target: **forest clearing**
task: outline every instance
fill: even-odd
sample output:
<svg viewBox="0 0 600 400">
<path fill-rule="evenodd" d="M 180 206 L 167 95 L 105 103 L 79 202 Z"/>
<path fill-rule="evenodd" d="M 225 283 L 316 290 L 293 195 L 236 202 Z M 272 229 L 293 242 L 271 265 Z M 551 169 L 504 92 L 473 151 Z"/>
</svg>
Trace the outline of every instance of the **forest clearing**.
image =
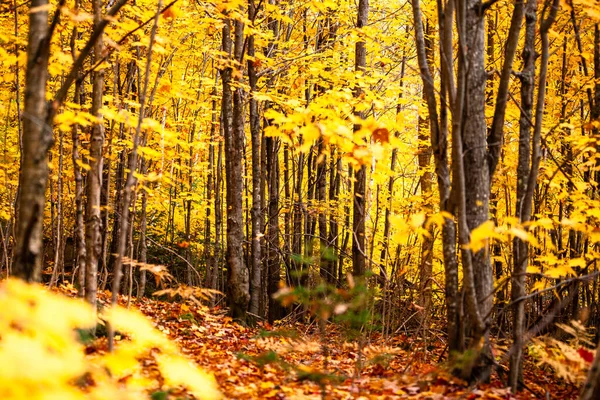
<svg viewBox="0 0 600 400">
<path fill-rule="evenodd" d="M 208 0 L 3 0 L 0 4 L 0 372 L 0 393 L 9 399 L 208 398 L 383 398 L 600 399 L 600 96 L 600 3 L 582 0 Z"/>
</svg>

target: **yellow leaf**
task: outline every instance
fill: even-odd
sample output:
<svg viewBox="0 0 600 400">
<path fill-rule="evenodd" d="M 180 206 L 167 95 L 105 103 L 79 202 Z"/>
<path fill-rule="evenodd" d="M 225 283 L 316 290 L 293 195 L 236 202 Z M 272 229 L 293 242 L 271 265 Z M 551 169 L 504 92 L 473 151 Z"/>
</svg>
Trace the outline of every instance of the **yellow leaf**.
<svg viewBox="0 0 600 400">
<path fill-rule="evenodd" d="M 489 239 L 496 236 L 494 221 L 488 220 L 480 225 L 476 228 L 471 231 L 471 235 L 469 247 L 474 254 L 484 248 L 487 244 Z"/>
<path fill-rule="evenodd" d="M 160 346 L 166 349 L 173 349 L 173 344 L 162 334 L 154 329 L 149 320 L 140 313 L 135 311 L 129 310 L 119 307 L 114 307 L 105 312 L 105 318 L 112 323 L 115 329 L 119 331 L 129 333 L 132 337 L 132 342 L 140 348 L 153 347 Z"/>
<path fill-rule="evenodd" d="M 413 229 L 416 229 L 422 226 L 426 219 L 425 213 L 419 213 L 411 215 L 410 220 L 410 224 Z"/>
<path fill-rule="evenodd" d="M 587 264 L 585 259 L 580 257 L 581 258 L 570 259 L 568 263 L 569 267 L 575 267 L 584 268 Z"/>
<path fill-rule="evenodd" d="M 536 274 L 541 273 L 541 272 L 540 268 L 535 266 L 529 265 L 528 264 L 526 272 L 529 274 Z"/>
<path fill-rule="evenodd" d="M 162 355 L 157 357 L 157 362 L 160 370 L 167 382 L 172 385 L 179 385 L 187 387 L 197 398 L 209 400 L 212 399 L 220 399 L 221 395 L 217 387 L 216 381 L 213 376 L 201 371 L 190 363 L 192 362 L 180 357 Z"/>
<path fill-rule="evenodd" d="M 538 281 L 536 282 L 535 282 L 531 290 L 531 292 L 534 292 L 539 291 L 545 289 L 545 283 L 542 281 Z"/>
<path fill-rule="evenodd" d="M 76 163 L 81 169 L 88 171 L 91 170 L 91 166 L 89 164 L 82 162 L 79 158 L 78 160 L 77 158 Z"/>
<path fill-rule="evenodd" d="M 560 278 L 569 274 L 576 275 L 574 270 L 568 265 L 561 265 L 554 268 L 545 271 L 545 275 L 550 278 L 555 279 L 556 279 Z"/>
</svg>

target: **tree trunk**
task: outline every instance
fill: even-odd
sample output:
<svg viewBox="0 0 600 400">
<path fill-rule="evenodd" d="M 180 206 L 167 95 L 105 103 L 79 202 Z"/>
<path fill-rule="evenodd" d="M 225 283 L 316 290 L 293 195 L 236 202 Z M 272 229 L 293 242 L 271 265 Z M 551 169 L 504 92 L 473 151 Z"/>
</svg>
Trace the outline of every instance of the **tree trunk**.
<svg viewBox="0 0 600 400">
<path fill-rule="evenodd" d="M 261 152 L 261 140 L 260 117 L 259 113 L 258 102 L 254 97 L 257 87 L 258 80 L 254 60 L 249 59 L 247 64 L 250 89 L 249 112 L 251 137 L 252 151 L 252 190 L 251 231 L 251 287 L 250 312 L 256 315 L 259 315 L 259 309 L 261 293 L 261 270 L 262 266 L 261 259 L 261 224 L 262 218 L 261 199 L 263 195 L 260 181 L 261 177 L 261 162 L 260 158 Z M 254 1 L 250 0 L 248 3 L 249 17 L 250 21 L 255 21 L 257 16 L 258 10 L 254 5 Z M 255 56 L 254 35 L 248 36 L 248 55 L 250 59 Z"/>
<path fill-rule="evenodd" d="M 366 183 L 366 166 L 363 165 L 356 171 L 353 195 L 353 239 L 352 243 L 353 267 L 353 271 L 355 275 L 360 276 L 365 273 L 365 257 L 366 251 L 365 247 Z M 364 73 L 366 66 L 366 42 L 360 39 L 355 46 L 355 72 Z M 358 6 L 357 27 L 359 30 L 366 26 L 368 21 L 369 5 L 368 0 L 359 0 Z M 354 91 L 355 97 L 359 97 L 363 91 L 357 86 Z M 363 113 L 358 113 L 359 118 L 364 118 Z M 361 126 L 354 126 L 355 131 L 359 130 Z"/>
<path fill-rule="evenodd" d="M 529 215 L 525 215 L 524 207 L 531 206 L 524 198 L 527 192 L 528 177 L 530 172 L 531 148 L 531 133 L 533 117 L 536 60 L 535 40 L 537 17 L 537 0 L 528 0 L 525 12 L 526 29 L 525 34 L 525 39 L 522 56 L 524 63 L 520 76 L 521 84 L 521 114 L 519 122 L 519 142 L 515 212 L 515 216 L 522 222 L 529 219 Z M 513 304 L 513 341 L 515 348 L 510 360 L 509 386 L 515 391 L 520 389 L 520 381 L 522 381 L 522 368 L 521 363 L 523 348 L 523 338 L 525 331 L 524 319 L 525 305 L 521 300 Z M 513 276 L 511 288 L 513 301 L 522 297 L 526 294 L 525 275 L 528 262 L 528 248 L 527 243 L 515 237 L 513 241 Z"/>
<path fill-rule="evenodd" d="M 214 289 L 212 276 L 217 274 L 216 255 L 216 247 L 212 240 L 211 217 L 211 204 L 214 208 L 216 217 L 216 204 L 213 200 L 213 190 L 215 190 L 215 149 L 214 141 L 217 124 L 217 113 L 216 86 L 211 93 L 213 97 L 212 102 L 209 151 L 208 158 L 208 172 L 206 190 L 206 198 L 207 204 L 206 208 L 205 229 L 205 243 L 204 254 L 206 265 L 206 270 L 205 285 L 207 288 Z M 211 298 L 212 303 L 215 298 Z"/>
<path fill-rule="evenodd" d="M 317 158 L 316 195 L 318 214 L 320 253 L 320 273 L 321 279 L 325 282 L 332 282 L 334 277 L 330 267 L 330 257 L 328 254 L 329 250 L 327 232 L 327 217 L 325 209 L 329 207 L 326 203 L 327 164 L 325 149 L 323 138 L 319 138 L 317 144 Z"/>
<path fill-rule="evenodd" d="M 59 142 L 59 158 L 57 176 L 58 174 L 57 182 L 56 205 L 57 214 L 56 235 L 54 262 L 53 270 L 50 284 L 51 288 L 54 284 L 58 284 L 59 279 L 58 274 L 61 273 L 64 279 L 64 224 L 63 201 L 63 177 L 64 143 L 64 132 L 59 132 L 60 137 Z"/>
<path fill-rule="evenodd" d="M 276 138 L 268 137 L 266 139 L 267 165 L 269 202 L 268 203 L 268 224 L 266 236 L 267 248 L 267 262 L 268 280 L 267 295 L 269 300 L 268 317 L 269 322 L 272 323 L 276 320 L 281 318 L 282 314 L 282 309 L 280 303 L 272 297 L 279 289 L 281 272 L 279 252 L 279 175 L 279 162 L 278 158 L 280 142 Z"/>
<path fill-rule="evenodd" d="M 211 278 L 210 288 L 217 289 L 219 273 L 220 271 L 219 265 L 222 258 L 222 236 L 223 218 L 222 203 L 223 165 L 223 143 L 221 140 L 218 145 L 217 154 L 216 174 L 215 185 L 215 239 L 213 259 L 213 272 Z"/>
<path fill-rule="evenodd" d="M 43 248 L 43 234 L 42 230 L 46 188 L 48 177 L 48 151 L 53 141 L 52 126 L 47 124 L 47 116 L 46 87 L 48 76 L 48 66 L 50 43 L 48 20 L 47 0 L 32 0 L 30 7 L 30 15 L 26 67 L 23 120 L 23 149 L 21 171 L 19 182 L 18 211 L 16 223 L 16 248 L 12 274 L 22 279 L 33 282 L 41 280 Z"/>
<path fill-rule="evenodd" d="M 227 222 L 227 265 L 228 269 L 227 286 L 227 293 L 231 316 L 245 323 L 247 309 L 250 298 L 249 289 L 249 274 L 243 258 L 244 227 L 242 198 L 243 190 L 243 170 L 244 132 L 242 88 L 233 88 L 232 81 L 233 66 L 229 65 L 221 70 L 223 86 L 222 107 L 223 128 L 225 139 Z M 235 47 L 231 61 L 241 59 L 243 36 L 243 22 L 226 19 L 223 26 L 222 35 L 222 48 L 225 53 L 232 55 L 231 23 L 235 24 Z"/>
<path fill-rule="evenodd" d="M 101 192 L 102 182 L 104 132 L 104 123 L 100 111 L 103 104 L 104 76 L 104 70 L 100 68 L 93 72 L 93 87 L 91 113 L 97 120 L 92 129 L 90 138 L 89 163 L 90 169 L 88 170 L 86 182 L 87 186 L 86 221 L 86 283 L 85 298 L 94 308 L 96 307 L 98 263 L 102 250 Z M 103 17 L 101 0 L 93 0 L 94 24 L 97 26 Z M 100 36 L 94 47 L 94 62 L 99 62 L 104 48 L 102 36 Z"/>
<path fill-rule="evenodd" d="M 338 206 L 338 201 L 340 192 L 342 167 L 342 159 L 340 154 L 336 154 L 336 150 L 333 146 L 330 151 L 330 171 L 329 201 L 331 210 Z M 339 260 L 335 254 L 335 250 L 338 246 L 339 240 L 339 227 L 335 213 L 330 212 L 329 221 L 328 252 L 329 270 L 331 282 L 336 282 L 338 277 L 337 268 Z"/>
<path fill-rule="evenodd" d="M 75 123 L 72 127 L 72 155 L 73 169 L 75 184 L 75 219 L 74 236 L 76 256 L 75 260 L 78 270 L 78 296 L 82 298 L 85 294 L 86 258 L 85 233 L 83 203 L 83 178 L 79 164 L 80 160 L 79 151 L 79 125 Z M 80 97 L 82 83 L 79 79 L 75 86 L 74 103 L 79 104 L 81 100 Z"/>
<path fill-rule="evenodd" d="M 432 298 L 433 237 L 433 225 L 428 230 L 429 236 L 424 235 L 421 242 L 419 275 L 420 285 L 420 303 L 423 308 L 421 319 L 421 323 L 423 331 L 423 337 L 426 338 L 429 330 L 429 320 L 431 312 Z M 433 194 L 432 189 L 432 174 L 429 170 L 429 165 L 432 153 L 431 146 L 427 144 L 429 125 L 429 119 L 419 116 L 418 133 L 418 163 L 421 174 L 420 182 L 421 194 L 424 203 L 423 208 L 427 215 L 431 215 L 433 211 L 432 207 L 431 198 Z M 426 28 L 427 32 L 425 42 L 426 49 L 426 54 L 431 66 L 433 63 L 433 49 L 430 37 L 431 33 L 431 28 L 428 22 Z"/>
<path fill-rule="evenodd" d="M 147 262 L 147 240 L 146 236 L 147 226 L 147 195 L 146 190 L 142 189 L 141 198 L 140 234 L 139 241 L 140 241 L 139 254 L 139 264 L 144 267 Z M 143 298 L 145 294 L 147 282 L 147 274 L 146 270 L 140 270 L 140 281 L 137 293 L 137 298 Z M 142 175 L 146 169 L 147 160 L 142 160 Z"/>
<path fill-rule="evenodd" d="M 421 294 L 420 303 L 423 308 L 422 327 L 425 336 L 427 336 L 429 328 L 429 319 L 431 314 L 432 298 L 433 258 L 434 232 L 432 224 L 428 230 L 428 236 L 424 235 L 422 239 L 420 254 L 420 290 Z M 421 193 L 424 202 L 423 209 L 429 217 L 433 211 L 432 204 L 432 198 L 433 194 L 432 185 L 433 174 L 429 170 L 429 166 L 432 153 L 431 147 L 425 144 L 420 146 L 418 159 L 420 171 L 423 171 L 420 181 Z M 426 134 L 422 131 L 423 126 L 421 124 L 419 134 L 419 143 L 424 143 L 428 138 Z"/>
<path fill-rule="evenodd" d="M 292 264 L 295 275 L 294 284 L 298 287 L 302 281 L 301 275 L 304 270 L 304 264 L 301 258 L 303 253 L 302 252 L 302 219 L 305 208 L 303 201 L 303 190 L 302 190 L 304 170 L 304 153 L 300 152 L 298 156 L 295 187 L 295 199 L 293 208 L 294 212 L 293 217 L 293 233 L 292 246 L 293 260 Z M 299 139 L 299 144 L 303 143 L 301 136 Z"/>
</svg>

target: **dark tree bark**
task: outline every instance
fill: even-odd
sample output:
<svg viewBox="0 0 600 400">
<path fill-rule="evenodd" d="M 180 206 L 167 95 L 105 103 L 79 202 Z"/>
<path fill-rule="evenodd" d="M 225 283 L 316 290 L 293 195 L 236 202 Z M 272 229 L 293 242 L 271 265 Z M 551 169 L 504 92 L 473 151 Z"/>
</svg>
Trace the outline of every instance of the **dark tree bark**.
<svg viewBox="0 0 600 400">
<path fill-rule="evenodd" d="M 227 212 L 227 247 L 226 254 L 228 271 L 227 282 L 227 293 L 231 316 L 245 323 L 248 305 L 250 300 L 249 287 L 249 271 L 244 263 L 243 252 L 244 233 L 243 208 L 242 200 L 243 188 L 243 173 L 244 131 L 242 89 L 233 87 L 232 82 L 233 62 L 241 59 L 243 40 L 243 22 L 226 19 L 224 23 L 222 33 L 222 48 L 224 52 L 231 55 L 229 64 L 221 70 L 221 75 L 223 84 L 222 107 L 223 128 L 225 139 L 226 190 Z M 235 24 L 235 46 L 232 50 L 231 24 Z"/>
<path fill-rule="evenodd" d="M 279 302 L 272 297 L 278 291 L 281 278 L 281 266 L 279 254 L 280 251 L 279 246 L 280 242 L 279 237 L 280 232 L 279 227 L 279 162 L 278 158 L 280 143 L 276 138 L 266 137 L 266 144 L 267 167 L 269 200 L 268 205 L 268 223 L 266 235 L 267 249 L 266 271 L 268 271 L 268 280 L 267 295 L 269 300 L 268 317 L 269 322 L 272 323 L 276 320 L 281 318 L 283 311 Z"/>
<path fill-rule="evenodd" d="M 80 165 L 78 163 L 81 161 L 79 153 L 80 142 L 79 137 L 80 133 L 79 124 L 72 125 L 72 157 L 73 171 L 75 183 L 75 222 L 73 235 L 75 244 L 75 257 L 76 267 L 78 271 L 78 296 L 83 298 L 85 294 L 86 258 L 85 233 L 83 199 L 83 177 Z M 81 73 L 75 83 L 73 102 L 76 104 L 83 104 L 82 91 L 83 82 L 81 80 Z M 76 56 L 76 49 L 75 44 L 79 34 L 76 25 L 73 29 L 71 41 L 71 52 L 74 60 Z M 76 11 L 80 7 L 79 0 L 76 3 Z"/>
<path fill-rule="evenodd" d="M 353 267 L 354 274 L 359 276 L 365 274 L 365 259 L 366 251 L 365 247 L 366 187 L 366 166 L 363 165 L 356 171 L 353 195 L 353 239 L 352 243 Z M 366 42 L 360 39 L 355 46 L 355 71 L 363 73 L 366 67 Z M 369 5 L 368 0 L 359 0 L 358 7 L 357 28 L 361 29 L 366 26 L 368 21 Z M 354 92 L 355 97 L 359 97 L 361 93 L 361 89 L 357 87 Z M 360 118 L 364 118 L 363 113 L 358 113 Z M 355 130 L 360 129 L 360 126 L 355 126 Z"/>
<path fill-rule="evenodd" d="M 217 154 L 215 185 L 215 239 L 213 261 L 213 271 L 211 278 L 210 288 L 218 289 L 218 279 L 221 268 L 219 268 L 220 262 L 222 258 L 223 216 L 222 190 L 223 184 L 223 143 L 221 140 L 218 145 Z"/>
<path fill-rule="evenodd" d="M 86 185 L 87 198 L 86 209 L 86 283 L 85 298 L 87 302 L 96 307 L 98 265 L 102 250 L 102 231 L 101 196 L 103 161 L 103 148 L 105 136 L 103 119 L 100 112 L 103 102 L 104 78 L 104 69 L 98 69 L 93 72 L 92 79 L 92 104 L 90 112 L 97 118 L 97 122 L 93 125 L 90 137 L 89 164 L 90 168 L 87 174 Z M 103 17 L 102 12 L 102 0 L 93 0 L 94 24 L 98 26 Z M 94 52 L 93 63 L 99 62 L 103 56 L 103 38 L 101 34 L 94 46 Z"/>
<path fill-rule="evenodd" d="M 459 40 L 463 40 L 468 49 L 467 53 L 459 56 L 459 74 L 458 85 L 464 85 L 464 99 L 457 98 L 457 102 L 463 102 L 462 106 L 458 106 L 454 109 L 462 111 L 462 120 L 461 133 L 463 146 L 462 151 L 463 156 L 464 192 L 456 194 L 465 198 L 465 207 L 467 226 L 470 231 L 478 227 L 489 219 L 489 204 L 490 180 L 486 142 L 487 127 L 485 117 L 485 92 L 487 76 L 485 69 L 485 36 L 484 19 L 479 10 L 481 0 L 468 0 L 465 5 L 466 10 L 459 10 L 457 22 L 460 26 L 458 30 Z M 472 307 L 480 314 L 480 318 L 485 318 L 491 310 L 493 303 L 493 276 L 489 256 L 485 249 L 472 255 L 473 264 L 474 284 L 477 297 L 476 304 Z M 484 320 L 472 321 L 476 325 L 480 325 L 479 329 L 483 328 Z M 466 15 L 463 20 L 461 13 L 465 11 Z"/>
<path fill-rule="evenodd" d="M 302 255 L 302 229 L 303 215 L 305 208 L 303 201 L 303 190 L 302 190 L 304 171 L 304 153 L 301 152 L 298 156 L 296 176 L 295 187 L 295 199 L 293 207 L 293 230 L 292 247 L 293 259 L 292 264 L 294 271 L 294 279 L 293 281 L 296 286 L 300 285 L 302 281 L 301 277 L 304 267 L 303 263 L 301 259 Z M 300 138 L 298 142 L 302 143 L 302 138 Z"/>
<path fill-rule="evenodd" d="M 23 152 L 19 188 L 15 257 L 12 270 L 14 275 L 28 281 L 39 281 L 41 277 L 43 245 L 42 240 L 42 230 L 45 195 L 48 177 L 48 151 L 52 143 L 52 126 L 47 124 L 47 103 L 45 98 L 48 75 L 48 65 L 50 42 L 50 34 L 48 22 L 47 0 L 31 0 L 30 14 L 25 81 L 23 121 Z"/>
<path fill-rule="evenodd" d="M 256 91 L 258 78 L 253 58 L 255 55 L 254 34 L 247 38 L 248 44 L 248 53 L 249 59 L 247 63 L 249 84 L 250 88 L 249 112 L 252 150 L 252 183 L 251 236 L 251 274 L 250 291 L 251 295 L 249 311 L 255 315 L 259 315 L 259 307 L 261 292 L 261 236 L 262 214 L 261 204 L 262 192 L 262 187 L 260 183 L 261 173 L 261 133 L 259 109 L 257 100 L 253 97 Z M 248 1 L 248 12 L 250 21 L 255 21 L 259 10 L 255 6 L 253 0 Z"/>
<path fill-rule="evenodd" d="M 329 250 L 327 232 L 326 198 L 327 182 L 327 160 L 325 152 L 325 148 L 323 138 L 319 138 L 317 145 L 317 155 L 316 190 L 316 197 L 318 210 L 319 240 L 320 245 L 319 249 L 320 255 L 320 277 L 325 282 L 332 282 L 334 277 L 330 267 L 330 257 L 328 254 Z"/>
<path fill-rule="evenodd" d="M 146 234 L 147 230 L 147 191 L 142 189 L 141 194 L 141 206 L 139 242 L 139 264 L 144 267 L 147 262 L 147 255 L 148 251 Z M 147 280 L 147 274 L 145 269 L 140 271 L 140 280 L 137 292 L 137 297 L 142 299 L 145 295 Z M 140 169 L 142 174 L 147 172 L 147 160 L 142 160 Z"/>
<path fill-rule="evenodd" d="M 427 337 L 429 330 L 429 320 L 431 312 L 432 298 L 433 251 L 433 225 L 428 230 L 429 236 L 423 236 L 421 244 L 420 255 L 419 277 L 420 283 L 420 303 L 423 308 L 421 315 L 421 321 L 423 336 Z M 429 120 L 419 115 L 418 134 L 418 163 L 421 174 L 420 182 L 421 194 L 424 202 L 423 209 L 428 216 L 433 212 L 431 200 L 433 193 L 432 188 L 433 174 L 429 171 L 429 166 L 432 154 L 431 145 L 427 143 L 429 136 Z M 433 48 L 430 37 L 431 33 L 431 27 L 427 22 L 425 41 L 427 59 L 432 66 L 433 62 Z"/>
<path fill-rule="evenodd" d="M 210 138 L 208 161 L 208 172 L 206 190 L 207 205 L 206 209 L 205 230 L 205 244 L 204 255 L 206 262 L 206 267 L 205 286 L 211 289 L 216 289 L 216 279 L 213 283 L 213 274 L 216 278 L 217 273 L 216 254 L 216 242 L 219 236 L 215 237 L 215 242 L 212 242 L 211 213 L 211 205 L 214 205 L 215 219 L 217 214 L 217 210 L 216 199 L 213 201 L 213 191 L 218 192 L 216 188 L 215 165 L 215 147 L 214 142 L 217 125 L 217 104 L 216 95 L 217 91 L 215 86 L 212 92 L 212 106 L 211 115 Z M 215 220 L 215 229 L 217 225 Z"/>
<path fill-rule="evenodd" d="M 331 175 L 329 189 L 329 199 L 330 207 L 333 209 L 338 206 L 338 202 L 341 185 L 342 161 L 341 155 L 336 153 L 336 148 L 332 147 L 330 151 L 330 173 Z M 330 278 L 332 283 L 337 281 L 338 285 L 339 285 L 337 268 L 339 259 L 336 257 L 335 250 L 338 246 L 339 240 L 339 227 L 335 213 L 331 212 L 329 219 L 328 250 Z"/>
<path fill-rule="evenodd" d="M 533 117 L 536 64 L 535 43 L 537 16 L 537 0 L 527 0 L 525 15 L 526 24 L 525 39 L 522 56 L 523 60 L 523 67 L 519 76 L 521 81 L 521 114 L 519 122 L 519 150 L 518 155 L 515 215 L 521 221 L 528 220 L 531 209 L 531 203 L 525 199 L 530 170 L 531 150 L 531 133 Z M 515 350 L 511 356 L 510 365 L 509 384 L 512 388 L 519 389 L 519 383 L 522 379 L 522 372 L 521 363 L 523 348 L 523 337 L 525 330 L 524 321 L 525 303 L 520 301 L 513 305 L 513 342 L 515 346 Z M 527 243 L 515 237 L 513 241 L 513 262 L 512 299 L 518 299 L 526 294 L 525 276 L 528 259 L 528 248 Z"/>
<path fill-rule="evenodd" d="M 56 228 L 54 248 L 54 262 L 50 284 L 51 287 L 58 284 L 59 278 L 59 273 L 62 273 L 62 278 L 64 278 L 64 250 L 65 246 L 64 237 L 64 223 L 63 200 L 63 180 L 64 140 L 64 132 L 59 132 L 60 137 L 59 142 L 59 157 L 57 175 L 58 175 L 56 189 Z"/>
</svg>

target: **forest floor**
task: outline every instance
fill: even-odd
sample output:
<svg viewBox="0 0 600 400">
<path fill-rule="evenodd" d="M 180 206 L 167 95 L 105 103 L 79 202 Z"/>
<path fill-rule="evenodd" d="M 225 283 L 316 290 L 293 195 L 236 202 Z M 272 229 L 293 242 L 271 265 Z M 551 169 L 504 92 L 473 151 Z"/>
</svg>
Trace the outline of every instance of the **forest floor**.
<svg viewBox="0 0 600 400">
<path fill-rule="evenodd" d="M 376 332 L 364 340 L 359 354 L 357 344 L 348 343 L 338 326 L 328 324 L 323 342 L 315 325 L 298 324 L 273 328 L 267 324 L 261 324 L 256 328 L 244 327 L 232 321 L 221 308 L 211 310 L 191 302 L 167 302 L 145 299 L 131 303 L 155 322 L 156 327 L 178 344 L 182 352 L 204 369 L 214 375 L 225 398 L 238 399 L 321 399 L 323 389 L 327 399 L 537 399 L 577 399 L 578 388 L 559 379 L 551 371 L 543 369 L 530 360 L 525 362 L 525 383 L 529 389 L 514 397 L 495 374 L 490 383 L 471 387 L 450 375 L 438 362 L 445 350 L 442 343 L 432 343 L 425 352 L 416 340 L 398 334 L 390 340 L 385 340 Z M 96 351 L 104 351 L 106 339 L 102 338 L 93 345 Z M 359 357 L 363 366 L 358 377 L 356 371 Z M 108 294 L 100 294 L 100 302 L 108 302 Z M 322 350 L 326 348 L 328 353 L 326 369 Z M 325 369 L 330 374 L 322 374 Z"/>
</svg>

